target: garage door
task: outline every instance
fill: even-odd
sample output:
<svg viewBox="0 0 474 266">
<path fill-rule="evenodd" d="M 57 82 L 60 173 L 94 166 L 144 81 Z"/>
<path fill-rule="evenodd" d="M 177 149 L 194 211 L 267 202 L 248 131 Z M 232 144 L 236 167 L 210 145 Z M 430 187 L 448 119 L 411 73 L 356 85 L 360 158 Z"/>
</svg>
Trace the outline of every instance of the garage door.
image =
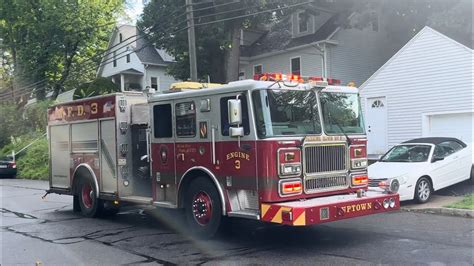
<svg viewBox="0 0 474 266">
<path fill-rule="evenodd" d="M 470 112 L 470 113 L 443 114 L 437 115 L 432 115 L 428 116 L 428 126 L 426 132 L 424 132 L 424 136 L 449 137 L 454 137 L 462 140 L 467 143 L 473 143 L 473 137 L 474 113 Z"/>
</svg>

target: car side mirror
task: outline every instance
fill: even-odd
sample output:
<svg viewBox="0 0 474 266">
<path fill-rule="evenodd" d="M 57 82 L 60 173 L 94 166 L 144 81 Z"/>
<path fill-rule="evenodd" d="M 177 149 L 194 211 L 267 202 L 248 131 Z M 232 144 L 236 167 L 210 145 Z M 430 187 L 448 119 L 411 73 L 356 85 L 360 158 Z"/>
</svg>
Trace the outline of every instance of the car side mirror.
<svg viewBox="0 0 474 266">
<path fill-rule="evenodd" d="M 444 157 L 436 156 L 435 155 L 432 159 L 432 163 L 439 161 L 444 160 Z"/>
</svg>

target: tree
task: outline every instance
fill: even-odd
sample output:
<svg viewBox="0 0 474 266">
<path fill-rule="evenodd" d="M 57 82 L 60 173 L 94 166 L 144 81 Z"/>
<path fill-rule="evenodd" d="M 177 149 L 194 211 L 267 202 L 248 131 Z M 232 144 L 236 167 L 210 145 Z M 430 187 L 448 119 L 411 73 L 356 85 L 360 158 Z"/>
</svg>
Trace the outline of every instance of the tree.
<svg viewBox="0 0 474 266">
<path fill-rule="evenodd" d="M 4 46 L 11 52 L 14 69 L 14 88 L 20 90 L 26 84 L 39 83 L 36 93 L 37 98 L 41 99 L 45 97 L 47 87 L 53 89 L 53 99 L 68 86 L 72 86 L 91 79 L 95 76 L 95 69 L 100 61 L 100 56 L 106 48 L 109 34 L 114 26 L 117 16 L 123 8 L 123 0 L 95 1 L 74 1 L 32 0 L 16 1 L 0 0 L 0 37 L 2 35 Z"/>
<path fill-rule="evenodd" d="M 74 100 L 79 99 L 95 96 L 107 94 L 115 92 L 120 92 L 120 89 L 117 84 L 113 83 L 110 79 L 100 77 L 89 83 L 84 83 L 79 86 L 75 91 L 73 97 Z"/>
<path fill-rule="evenodd" d="M 238 70 L 240 55 L 240 35 L 241 29 L 259 27 L 277 18 L 291 13 L 291 9 L 285 7 L 305 1 L 287 0 L 277 0 L 271 1 L 259 0 L 255 1 L 247 0 L 234 0 L 230 1 L 220 0 L 208 1 L 194 1 L 196 32 L 196 39 L 198 70 L 198 76 L 205 81 L 209 75 L 212 82 L 226 82 L 238 79 Z M 169 74 L 178 79 L 188 80 L 189 76 L 189 63 L 186 24 L 185 0 L 156 0 L 151 2 L 144 8 L 144 12 L 138 23 L 139 27 L 146 33 L 149 40 L 175 57 L 176 63 L 168 69 Z M 262 12 L 279 7 L 284 7 L 278 12 Z M 258 15 L 246 16 L 259 12 Z"/>
</svg>

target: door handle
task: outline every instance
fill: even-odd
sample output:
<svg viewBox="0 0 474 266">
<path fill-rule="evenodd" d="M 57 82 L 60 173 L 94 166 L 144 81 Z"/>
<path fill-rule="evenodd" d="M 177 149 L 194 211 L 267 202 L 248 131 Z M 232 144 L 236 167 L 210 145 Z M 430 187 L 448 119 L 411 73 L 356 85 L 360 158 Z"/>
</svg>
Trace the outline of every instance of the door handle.
<svg viewBox="0 0 474 266">
<path fill-rule="evenodd" d="M 180 153 L 178 154 L 177 155 L 177 159 L 181 161 L 184 161 L 185 156 L 184 153 Z"/>
</svg>

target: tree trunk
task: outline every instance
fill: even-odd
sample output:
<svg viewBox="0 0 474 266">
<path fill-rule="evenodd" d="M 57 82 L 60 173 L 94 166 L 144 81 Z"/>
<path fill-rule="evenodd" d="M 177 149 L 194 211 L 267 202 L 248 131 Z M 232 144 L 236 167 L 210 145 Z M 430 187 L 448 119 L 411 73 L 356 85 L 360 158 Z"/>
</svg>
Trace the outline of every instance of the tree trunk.
<svg viewBox="0 0 474 266">
<path fill-rule="evenodd" d="M 55 85 L 53 89 L 52 100 L 55 100 L 59 94 L 63 89 L 64 82 L 66 81 L 69 75 L 71 68 L 74 56 L 76 55 L 77 48 L 79 44 L 78 40 L 73 46 L 73 48 L 68 57 L 68 51 L 65 52 L 64 63 L 64 67 L 61 73 L 61 77 L 60 79 Z"/>
<path fill-rule="evenodd" d="M 226 82 L 238 80 L 239 74 L 240 49 L 240 41 L 241 23 L 234 23 L 232 27 L 231 36 L 231 49 L 227 50 L 226 59 Z"/>
</svg>

